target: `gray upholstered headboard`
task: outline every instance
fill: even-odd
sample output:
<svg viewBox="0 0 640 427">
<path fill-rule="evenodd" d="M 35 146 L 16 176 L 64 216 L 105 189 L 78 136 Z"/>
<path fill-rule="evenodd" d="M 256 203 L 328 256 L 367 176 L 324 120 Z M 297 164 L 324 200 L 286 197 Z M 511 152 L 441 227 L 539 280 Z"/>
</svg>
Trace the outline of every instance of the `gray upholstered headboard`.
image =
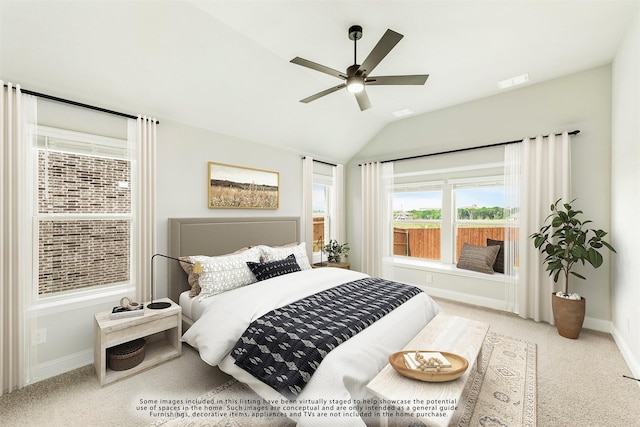
<svg viewBox="0 0 640 427">
<path fill-rule="evenodd" d="M 169 218 L 170 236 L 169 255 L 174 257 L 194 255 L 206 255 L 211 256 L 229 254 L 243 247 L 261 245 L 277 246 L 299 241 L 300 225 L 298 217 L 245 217 L 241 218 Z M 169 296 L 173 301 L 178 302 L 180 293 L 189 288 L 186 275 L 178 262 L 171 262 L 169 269 Z"/>
</svg>

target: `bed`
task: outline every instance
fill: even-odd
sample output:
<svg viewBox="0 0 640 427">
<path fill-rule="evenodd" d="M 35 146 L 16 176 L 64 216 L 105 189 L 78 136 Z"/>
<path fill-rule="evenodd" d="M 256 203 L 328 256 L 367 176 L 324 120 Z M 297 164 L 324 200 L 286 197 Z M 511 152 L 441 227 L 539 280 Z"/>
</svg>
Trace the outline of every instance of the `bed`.
<svg viewBox="0 0 640 427">
<path fill-rule="evenodd" d="M 310 295 L 321 295 L 361 283 L 367 286 L 378 280 L 360 272 L 336 268 L 312 268 L 308 263 L 304 243 L 299 243 L 299 219 L 294 217 L 271 217 L 267 218 L 202 218 L 170 219 L 170 255 L 175 257 L 220 256 L 237 253 L 255 256 L 252 251 L 262 250 L 260 262 L 269 264 L 274 258 L 283 258 L 288 252 L 295 253 L 295 262 L 300 268 L 287 273 L 269 276 L 264 280 L 238 287 L 204 298 L 188 296 L 191 289 L 184 270 L 178 262 L 170 267 L 170 297 L 182 306 L 185 325 L 183 341 L 195 348 L 205 362 L 220 369 L 245 384 L 262 397 L 302 426 L 326 425 L 327 420 L 318 419 L 316 411 L 303 411 L 317 403 L 341 402 L 343 416 L 331 418 L 331 425 L 367 425 L 367 417 L 376 415 L 367 410 L 366 399 L 374 398 L 366 389 L 366 385 L 387 363 L 390 354 L 401 349 L 440 311 L 436 303 L 423 292 L 415 292 L 405 295 L 402 304 L 391 310 L 326 354 L 304 386 L 292 395 L 267 384 L 236 364 L 236 359 L 240 360 L 238 345 L 257 322 L 273 310 L 303 300 Z M 371 292 L 373 300 L 379 298 L 371 287 Z M 273 264 L 286 264 L 287 260 L 279 260 Z M 366 303 L 366 294 L 362 292 L 362 303 Z"/>
</svg>

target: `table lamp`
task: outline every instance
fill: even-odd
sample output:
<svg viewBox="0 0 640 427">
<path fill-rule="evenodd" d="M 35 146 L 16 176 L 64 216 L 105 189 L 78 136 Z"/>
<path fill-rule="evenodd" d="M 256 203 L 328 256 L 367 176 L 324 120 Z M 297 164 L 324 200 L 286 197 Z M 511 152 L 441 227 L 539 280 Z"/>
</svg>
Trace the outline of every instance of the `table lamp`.
<svg viewBox="0 0 640 427">
<path fill-rule="evenodd" d="M 147 307 L 147 308 L 152 309 L 163 309 L 171 307 L 171 303 L 167 302 L 154 302 L 154 291 L 155 287 L 154 274 L 154 265 L 153 261 L 156 256 L 160 256 L 166 258 L 189 264 L 194 265 L 193 272 L 197 274 L 202 273 L 202 266 L 200 262 L 193 262 L 173 257 L 157 253 L 159 254 L 154 254 L 151 258 L 151 300 Z"/>
</svg>

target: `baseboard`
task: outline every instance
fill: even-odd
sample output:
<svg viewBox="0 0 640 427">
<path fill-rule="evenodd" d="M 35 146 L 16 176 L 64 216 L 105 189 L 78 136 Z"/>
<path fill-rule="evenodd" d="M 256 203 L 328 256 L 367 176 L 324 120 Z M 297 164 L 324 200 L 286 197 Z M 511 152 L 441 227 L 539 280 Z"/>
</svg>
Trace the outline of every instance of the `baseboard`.
<svg viewBox="0 0 640 427">
<path fill-rule="evenodd" d="M 506 303 L 504 300 L 500 300 L 463 293 L 443 289 L 439 288 L 429 287 L 422 285 L 416 285 L 425 291 L 428 295 L 441 298 L 464 303 L 474 305 L 480 306 L 502 311 L 506 311 Z"/>
<path fill-rule="evenodd" d="M 624 339 L 615 326 L 612 323 L 611 328 L 611 333 L 620 351 L 632 374 L 636 378 L 640 378 L 640 360 L 637 355 L 632 352 Z M 640 382 L 638 382 L 639 387 L 640 386 Z"/>
<path fill-rule="evenodd" d="M 34 382 L 41 381 L 94 363 L 94 353 L 93 349 L 88 349 L 86 350 L 41 363 L 36 366 L 36 378 Z"/>
<path fill-rule="evenodd" d="M 431 296 L 437 297 L 464 303 L 493 309 L 503 311 L 508 311 L 504 300 L 500 300 L 447 290 L 421 285 L 417 285 Z M 611 333 L 612 325 L 610 321 L 590 317 L 586 317 L 583 324 L 583 328 L 594 330 L 602 332 Z"/>
<path fill-rule="evenodd" d="M 589 317 L 585 317 L 583 324 L 583 328 L 588 329 L 594 330 L 602 332 L 611 333 L 612 325 L 611 321 Z"/>
</svg>

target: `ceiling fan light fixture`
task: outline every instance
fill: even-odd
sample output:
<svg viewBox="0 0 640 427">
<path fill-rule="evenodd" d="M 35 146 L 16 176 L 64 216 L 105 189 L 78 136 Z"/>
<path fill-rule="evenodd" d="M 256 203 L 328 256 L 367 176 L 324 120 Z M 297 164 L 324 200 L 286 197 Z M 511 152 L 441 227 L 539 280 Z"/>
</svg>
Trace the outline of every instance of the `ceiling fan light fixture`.
<svg viewBox="0 0 640 427">
<path fill-rule="evenodd" d="M 342 83 L 300 100 L 303 103 L 308 103 L 335 92 L 343 88 L 354 95 L 362 112 L 372 107 L 364 86 L 397 85 L 424 85 L 429 75 L 410 75 L 374 76 L 370 74 L 403 37 L 403 35 L 388 29 L 361 64 L 357 64 L 357 41 L 362 38 L 362 27 L 358 25 L 352 25 L 349 29 L 349 39 L 354 41 L 354 58 L 353 65 L 349 66 L 345 73 L 323 65 L 298 57 L 293 58 L 290 62 L 341 79 Z"/>
<path fill-rule="evenodd" d="M 357 76 L 353 76 L 348 78 L 347 77 L 346 88 L 350 93 L 359 93 L 363 91 L 364 89 L 364 82 L 362 78 Z"/>
</svg>

